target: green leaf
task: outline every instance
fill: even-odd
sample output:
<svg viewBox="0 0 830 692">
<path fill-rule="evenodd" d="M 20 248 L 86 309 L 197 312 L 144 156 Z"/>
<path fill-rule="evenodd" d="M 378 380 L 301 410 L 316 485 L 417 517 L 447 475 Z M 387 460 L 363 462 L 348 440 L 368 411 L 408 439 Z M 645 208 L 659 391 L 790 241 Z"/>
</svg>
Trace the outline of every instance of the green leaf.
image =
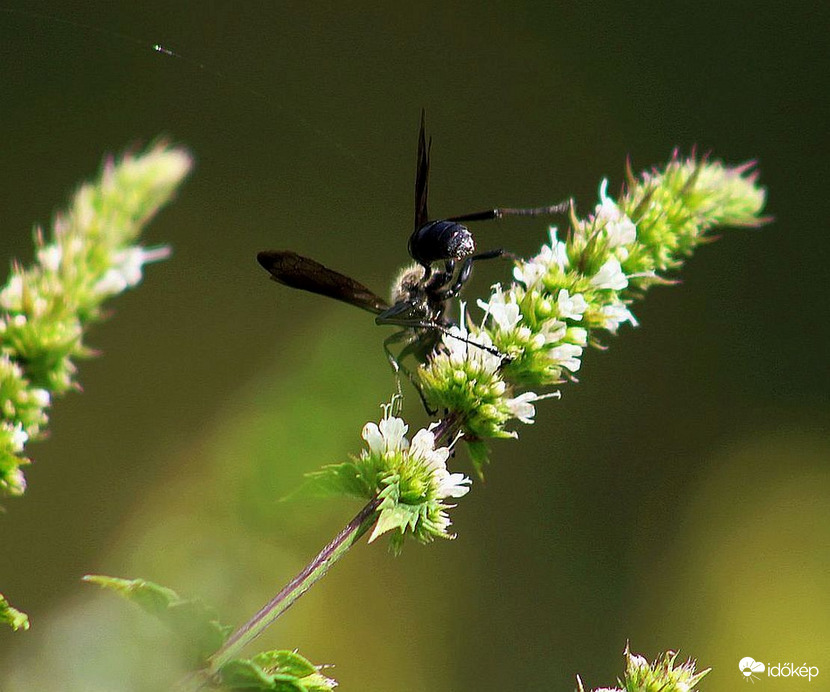
<svg viewBox="0 0 830 692">
<path fill-rule="evenodd" d="M 233 659 L 226 664 L 219 670 L 224 690 L 238 691 L 307 692 L 327 692 L 336 686 L 336 682 L 320 673 L 319 668 L 296 652 L 284 650 L 274 650 L 260 653 L 251 659 Z"/>
<path fill-rule="evenodd" d="M 175 633 L 184 640 L 193 651 L 197 661 L 202 662 L 220 647 L 230 633 L 231 628 L 220 623 L 214 610 L 197 599 L 184 599 L 171 589 L 140 579 L 129 580 L 101 575 L 87 575 L 82 579 L 114 592 L 137 605 L 166 624 Z"/>
<path fill-rule="evenodd" d="M 327 465 L 316 471 L 306 474 L 307 481 L 294 495 L 324 497 L 345 495 L 358 497 L 364 499 L 371 499 L 374 495 L 374 489 L 367 481 L 360 469 L 352 461 L 343 463 Z"/>
<path fill-rule="evenodd" d="M 482 480 L 484 479 L 483 469 L 489 462 L 489 449 L 485 441 L 480 440 L 467 440 L 467 446 L 468 452 L 478 477 Z"/>
<path fill-rule="evenodd" d="M 273 650 L 259 653 L 253 659 L 258 665 L 265 669 L 277 669 L 282 672 L 301 678 L 317 673 L 318 668 L 307 659 L 296 652 L 285 650 Z"/>
<path fill-rule="evenodd" d="M 27 615 L 11 606 L 4 596 L 0 593 L 0 623 L 7 624 L 15 631 L 22 630 L 28 630 L 30 625 Z"/>
</svg>

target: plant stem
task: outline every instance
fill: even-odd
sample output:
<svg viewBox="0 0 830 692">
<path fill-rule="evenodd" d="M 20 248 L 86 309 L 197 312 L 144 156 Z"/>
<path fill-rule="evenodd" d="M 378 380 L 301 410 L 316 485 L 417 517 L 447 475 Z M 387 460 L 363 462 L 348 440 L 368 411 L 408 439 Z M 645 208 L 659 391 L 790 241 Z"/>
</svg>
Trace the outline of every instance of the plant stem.
<svg viewBox="0 0 830 692">
<path fill-rule="evenodd" d="M 456 435 L 460 429 L 462 421 L 460 415 L 455 412 L 451 412 L 445 417 L 439 420 L 433 429 L 433 433 L 435 437 L 435 446 L 446 446 L 453 442 Z"/>
<path fill-rule="evenodd" d="M 234 632 L 218 650 L 209 658 L 207 667 L 190 675 L 181 681 L 176 689 L 184 692 L 200 690 L 211 684 L 221 667 L 236 656 L 240 650 L 261 634 L 316 582 L 324 576 L 335 562 L 346 554 L 351 547 L 373 526 L 377 519 L 376 513 L 381 500 L 376 496 L 344 527 L 339 534 L 316 555 L 293 579 L 247 622 Z M 460 428 L 460 420 L 456 414 L 451 414 L 439 421 L 434 430 L 436 444 L 448 444 Z"/>
<path fill-rule="evenodd" d="M 232 634 L 223 645 L 209 658 L 209 673 L 214 674 L 246 645 L 258 636 L 269 626 L 317 581 L 325 575 L 331 566 L 349 550 L 371 527 L 376 520 L 376 511 L 380 502 L 378 498 L 374 498 L 351 520 L 337 536 L 316 555 L 314 559 L 259 611 L 251 619 Z"/>
</svg>

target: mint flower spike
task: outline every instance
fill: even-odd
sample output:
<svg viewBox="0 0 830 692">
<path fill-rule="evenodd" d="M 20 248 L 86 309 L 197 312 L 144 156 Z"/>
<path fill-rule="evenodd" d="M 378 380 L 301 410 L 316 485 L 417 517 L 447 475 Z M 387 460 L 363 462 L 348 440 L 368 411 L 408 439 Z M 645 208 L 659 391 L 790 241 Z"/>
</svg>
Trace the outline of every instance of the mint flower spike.
<svg viewBox="0 0 830 692">
<path fill-rule="evenodd" d="M 636 178 L 629 171 L 628 182 L 617 201 L 608 194 L 608 180 L 599 185 L 599 202 L 586 218 L 579 218 L 572 206 L 568 231 L 561 240 L 556 227 L 550 227 L 550 240 L 535 257 L 516 263 L 510 286 L 493 285 L 489 299 L 476 301 L 484 313 L 480 326 L 467 325 L 462 303 L 460 325 L 444 335 L 440 349 L 416 372 L 423 394 L 431 406 L 455 416 L 479 473 L 487 457 L 484 439 L 517 436 L 506 427 L 513 418 L 532 424 L 535 402 L 547 396 L 522 389 L 544 387 L 576 380 L 587 345 L 600 346 L 603 333 L 614 334 L 625 324 L 638 325 L 630 306 L 652 285 L 673 283 L 663 275 L 678 268 L 697 245 L 707 241 L 710 229 L 721 225 L 758 226 L 767 220 L 760 216 L 767 196 L 750 164 L 731 168 L 719 162 L 692 157 L 684 159 L 675 154 L 663 169 L 650 171 Z"/>
<path fill-rule="evenodd" d="M 128 155 L 117 162 L 108 159 L 99 180 L 80 186 L 67 210 L 56 216 L 48 237 L 41 228 L 35 231 L 36 261 L 28 269 L 15 262 L 9 279 L 0 294 L 0 494 L 19 497 L 25 490 L 25 480 L 21 467 L 30 462 L 22 453 L 27 442 L 43 436 L 52 399 L 76 386 L 74 359 L 92 354 L 82 341 L 87 326 L 101 319 L 105 300 L 140 283 L 144 265 L 167 258 L 170 252 L 168 247 L 143 248 L 135 242 L 146 224 L 171 197 L 192 166 L 191 158 L 186 151 L 157 143 L 144 154 Z"/>
<path fill-rule="evenodd" d="M 592 692 L 650 692 L 659 690 L 661 692 L 695 692 L 696 686 L 712 669 L 696 672 L 696 661 L 689 659 L 677 666 L 678 652 L 668 651 L 661 654 L 653 663 L 649 663 L 643 656 L 631 653 L 627 645 L 624 655 L 626 660 L 626 669 L 623 679 L 618 681 L 618 687 L 595 688 Z M 589 692 L 584 688 L 581 678 L 577 676 L 578 692 Z"/>
</svg>

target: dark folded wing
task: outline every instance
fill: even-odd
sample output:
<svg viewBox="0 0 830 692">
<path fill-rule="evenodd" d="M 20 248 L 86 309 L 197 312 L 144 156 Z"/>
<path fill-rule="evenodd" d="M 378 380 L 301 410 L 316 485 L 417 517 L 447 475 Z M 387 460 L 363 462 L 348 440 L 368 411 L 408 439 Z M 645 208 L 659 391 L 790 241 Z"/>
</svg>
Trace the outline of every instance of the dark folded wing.
<svg viewBox="0 0 830 692">
<path fill-rule="evenodd" d="M 425 133 L 425 114 L 422 109 L 418 146 L 415 188 L 415 222 L 414 231 L 419 230 L 428 220 L 428 194 L 429 172 L 429 156 L 431 145 L 431 139 L 427 144 Z"/>
<path fill-rule="evenodd" d="M 330 297 L 350 304 L 377 314 L 387 309 L 389 305 L 381 298 L 355 280 L 332 270 L 313 260 L 289 251 L 264 251 L 257 254 L 258 263 L 270 273 L 272 279 L 285 285 Z"/>
</svg>

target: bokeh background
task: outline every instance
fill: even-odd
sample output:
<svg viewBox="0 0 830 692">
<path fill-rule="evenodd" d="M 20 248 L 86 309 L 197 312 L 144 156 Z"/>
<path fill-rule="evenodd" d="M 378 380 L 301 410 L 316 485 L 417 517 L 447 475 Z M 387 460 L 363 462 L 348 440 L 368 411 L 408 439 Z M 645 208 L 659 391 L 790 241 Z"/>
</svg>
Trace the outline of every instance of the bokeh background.
<svg viewBox="0 0 830 692">
<path fill-rule="evenodd" d="M 519 442 L 496 443 L 487 477 L 452 513 L 459 540 L 425 547 L 412 544 L 396 559 L 381 545 L 360 545 L 268 633 L 258 647 L 296 648 L 316 662 L 331 663 L 344 691 L 573 690 L 577 673 L 592 687 L 614 683 L 626 644 L 648 656 L 673 648 L 714 668 L 702 689 L 737 690 L 740 658 L 819 666 L 822 676 L 808 689 L 830 689 L 830 403 L 828 395 L 827 9 L 814 3 L 441 3 L 414 3 L 3 3 L 0 9 L 1 257 L 30 260 L 32 224 L 46 224 L 78 183 L 95 175 L 105 154 L 140 148 L 161 136 L 191 149 L 197 165 L 179 198 L 152 223 L 147 242 L 172 244 L 174 259 L 149 268 L 143 286 L 114 303 L 115 316 L 88 337 L 104 356 L 80 365 L 84 393 L 70 395 L 54 407 L 50 440 L 30 447 L 29 491 L 0 517 L 0 590 L 33 618 L 27 634 L 0 630 L 0 690 L 164 690 L 171 648 L 164 628 L 135 609 L 78 582 L 88 571 L 152 579 L 212 603 L 230 623 L 239 623 L 258 608 L 358 510 L 349 500 L 276 502 L 299 484 L 303 473 L 359 450 L 361 427 L 394 390 L 378 330 L 365 312 L 269 283 L 254 259 L 258 249 L 292 248 L 358 278 L 381 293 L 407 258 L 418 116 L 423 106 L 434 138 L 431 211 L 447 216 L 497 205 L 539 205 L 574 196 L 582 213 L 592 209 L 602 176 L 618 189 L 627 155 L 637 170 L 666 161 L 672 149 L 710 151 L 733 164 L 757 158 L 775 222 L 760 230 L 730 230 L 687 263 L 678 286 L 655 289 L 634 311 L 642 324 L 586 356 L 578 385 L 564 386 L 562 401 L 546 402 Z M 510 220 L 477 227 L 479 245 L 533 254 L 548 235 L 544 220 Z M 509 274 L 506 265 L 481 266 L 466 293 L 472 299 Z M 770 690 L 807 689 L 807 682 L 764 679 Z M 412 395 L 406 407 L 414 426 L 425 421 Z M 178 59 L 152 52 L 154 42 L 179 53 Z"/>
</svg>

